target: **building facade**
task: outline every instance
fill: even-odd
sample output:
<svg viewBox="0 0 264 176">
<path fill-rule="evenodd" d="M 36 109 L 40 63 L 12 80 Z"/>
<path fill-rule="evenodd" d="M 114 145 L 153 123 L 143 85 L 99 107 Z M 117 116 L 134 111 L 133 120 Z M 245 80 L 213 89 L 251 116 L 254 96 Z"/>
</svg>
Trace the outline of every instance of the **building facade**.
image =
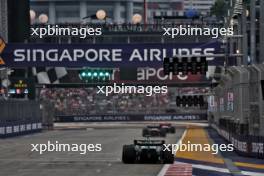
<svg viewBox="0 0 264 176">
<path fill-rule="evenodd" d="M 230 49 L 234 52 L 238 52 L 243 54 L 243 58 L 237 58 L 238 65 L 259 64 L 264 63 L 263 54 L 264 56 L 264 50 L 261 48 L 264 48 L 264 1 L 260 0 L 248 1 L 242 2 L 242 0 L 235 0 L 230 2 L 230 6 L 228 12 L 228 17 L 229 23 L 234 29 L 235 35 L 239 36 L 230 40 L 231 44 L 229 45 L 234 47 Z"/>
<path fill-rule="evenodd" d="M 200 14 L 205 15 L 209 15 L 211 7 L 212 7 L 215 2 L 215 0 L 184 0 L 184 11 L 186 11 L 190 9 L 194 9 L 198 11 Z"/>
<path fill-rule="evenodd" d="M 130 23 L 134 14 L 140 14 L 142 17 L 144 14 L 144 0 L 81 0 L 31 0 L 31 9 L 35 11 L 37 16 L 41 14 L 47 14 L 49 18 L 49 23 L 53 24 L 58 23 L 78 23 L 82 22 L 84 18 L 91 21 L 94 19 L 90 19 L 97 11 L 101 9 L 105 11 L 107 16 L 106 20 L 110 23 Z M 147 17 L 148 23 L 152 23 L 154 16 L 174 16 L 183 15 L 183 1 L 179 0 L 171 0 L 167 1 L 159 0 L 154 0 L 152 1 L 146 1 Z"/>
</svg>

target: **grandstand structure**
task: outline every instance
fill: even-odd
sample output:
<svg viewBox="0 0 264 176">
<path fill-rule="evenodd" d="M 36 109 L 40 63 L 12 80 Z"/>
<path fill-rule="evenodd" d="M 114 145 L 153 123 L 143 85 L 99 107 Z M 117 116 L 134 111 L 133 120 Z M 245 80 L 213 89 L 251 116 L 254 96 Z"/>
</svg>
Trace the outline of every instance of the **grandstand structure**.
<svg viewBox="0 0 264 176">
<path fill-rule="evenodd" d="M 164 94 L 154 94 L 151 96 L 147 96 L 144 94 L 112 94 L 107 96 L 100 94 L 95 93 L 98 91 L 96 88 L 89 87 L 85 88 L 45 88 L 40 90 L 40 101 L 48 101 L 53 104 L 55 108 L 55 112 L 56 116 L 74 116 L 108 114 L 119 114 L 117 115 L 127 114 L 177 114 L 206 113 L 207 105 L 194 107 L 176 107 L 176 96 L 180 94 L 188 94 L 188 91 L 186 89 L 174 88 L 169 89 L 168 93 Z M 194 91 L 198 94 L 203 94 L 208 93 L 208 89 L 204 88 L 200 89 L 193 88 L 189 88 L 189 93 Z"/>
<path fill-rule="evenodd" d="M 183 17 L 188 8 L 184 6 L 184 1 L 178 0 L 163 1 L 159 0 L 146 1 L 148 5 L 144 6 L 144 0 L 109 0 L 99 1 L 87 0 L 67 1 L 45 0 L 40 2 L 36 0 L 31 0 L 31 4 L 30 8 L 36 13 L 36 17 L 32 22 L 32 27 L 43 27 L 56 24 L 61 27 L 85 27 L 102 28 L 102 36 L 89 36 L 85 38 L 81 38 L 78 36 L 45 36 L 41 39 L 37 36 L 33 36 L 29 39 L 31 43 L 89 44 L 104 44 L 108 45 L 116 44 L 121 46 L 123 44 L 159 44 L 192 43 L 206 43 L 212 40 L 211 36 L 177 36 L 173 38 L 163 35 L 164 31 L 163 28 L 183 26 L 209 27 L 210 28 L 223 26 L 223 24 L 215 21 L 206 21 L 201 22 L 200 17 L 194 19 L 190 19 Z M 93 86 L 89 87 L 88 84 L 77 87 L 64 88 L 53 86 L 48 86 L 45 88 L 39 87 L 38 91 L 39 99 L 45 101 L 49 101 L 54 104 L 56 115 L 60 116 L 73 115 L 120 114 L 170 114 L 181 113 L 185 114 L 196 113 L 206 113 L 207 104 L 202 107 L 176 107 L 176 96 L 180 94 L 181 88 L 170 87 L 167 94 L 155 95 L 149 97 L 145 95 L 111 95 L 107 97 L 96 93 L 97 89 Z M 147 8 L 147 23 L 142 19 L 138 24 L 133 24 L 133 15 L 138 14 L 144 17 L 144 8 Z M 73 83 L 79 84 L 81 83 L 75 69 L 67 69 Z M 96 16 L 97 10 L 103 10 L 106 14 L 106 18 L 100 21 Z M 41 23 L 37 17 L 41 14 L 46 14 L 48 18 L 47 23 Z M 199 94 L 205 94 L 201 90 Z"/>
</svg>

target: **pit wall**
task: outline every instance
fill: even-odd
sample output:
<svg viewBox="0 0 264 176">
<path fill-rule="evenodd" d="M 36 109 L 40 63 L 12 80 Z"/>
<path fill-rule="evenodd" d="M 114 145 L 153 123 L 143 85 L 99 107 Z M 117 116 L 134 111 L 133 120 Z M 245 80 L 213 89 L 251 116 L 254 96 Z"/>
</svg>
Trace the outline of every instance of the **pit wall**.
<svg viewBox="0 0 264 176">
<path fill-rule="evenodd" d="M 209 100 L 209 111 L 208 116 L 211 126 L 215 128 L 221 136 L 231 143 L 233 143 L 238 153 L 245 155 L 263 158 L 264 142 L 264 114 L 263 93 L 264 87 L 263 83 L 264 77 L 264 64 L 259 65 L 243 66 L 239 67 L 235 66 L 229 68 L 222 75 L 218 86 L 214 88 L 213 93 Z"/>
</svg>

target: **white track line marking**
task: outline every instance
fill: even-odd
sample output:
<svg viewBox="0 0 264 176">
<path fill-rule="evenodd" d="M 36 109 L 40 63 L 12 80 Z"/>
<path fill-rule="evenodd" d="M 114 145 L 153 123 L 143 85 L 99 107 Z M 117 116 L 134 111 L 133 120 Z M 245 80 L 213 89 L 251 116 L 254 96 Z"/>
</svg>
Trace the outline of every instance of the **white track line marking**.
<svg viewBox="0 0 264 176">
<path fill-rule="evenodd" d="M 177 146 L 181 145 L 180 144 L 180 142 L 181 144 L 186 135 L 187 131 L 187 130 L 186 128 L 183 134 L 179 140 L 177 142 Z M 175 157 L 177 153 L 177 149 L 175 152 Z"/>
<path fill-rule="evenodd" d="M 263 176 L 264 174 L 262 173 L 255 172 L 245 171 L 241 171 L 242 174 L 252 176 Z"/>
<path fill-rule="evenodd" d="M 165 164 L 158 174 L 157 176 L 164 176 L 170 165 L 171 164 Z"/>
<path fill-rule="evenodd" d="M 166 172 L 171 164 L 165 164 L 158 174 L 157 176 L 164 176 Z M 179 144 L 184 138 L 187 132 L 187 130 L 186 128 L 183 134 L 179 140 L 177 141 L 177 145 L 179 145 Z M 175 157 L 177 152 L 177 150 L 175 153 Z"/>
<path fill-rule="evenodd" d="M 215 171 L 225 173 L 230 173 L 230 171 L 228 169 L 224 168 L 215 167 L 211 166 L 208 166 L 196 164 L 192 164 L 193 169 L 194 168 L 206 170 Z"/>
</svg>

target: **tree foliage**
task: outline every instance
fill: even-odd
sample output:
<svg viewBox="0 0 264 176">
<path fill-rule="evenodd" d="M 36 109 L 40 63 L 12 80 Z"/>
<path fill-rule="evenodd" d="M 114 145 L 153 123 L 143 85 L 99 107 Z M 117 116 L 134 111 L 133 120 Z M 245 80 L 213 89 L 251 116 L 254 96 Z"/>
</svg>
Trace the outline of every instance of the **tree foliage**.
<svg viewBox="0 0 264 176">
<path fill-rule="evenodd" d="M 215 15 L 218 19 L 224 18 L 222 17 L 225 16 L 227 12 L 228 6 L 225 0 L 216 0 L 214 5 L 211 8 L 211 15 Z"/>
</svg>

